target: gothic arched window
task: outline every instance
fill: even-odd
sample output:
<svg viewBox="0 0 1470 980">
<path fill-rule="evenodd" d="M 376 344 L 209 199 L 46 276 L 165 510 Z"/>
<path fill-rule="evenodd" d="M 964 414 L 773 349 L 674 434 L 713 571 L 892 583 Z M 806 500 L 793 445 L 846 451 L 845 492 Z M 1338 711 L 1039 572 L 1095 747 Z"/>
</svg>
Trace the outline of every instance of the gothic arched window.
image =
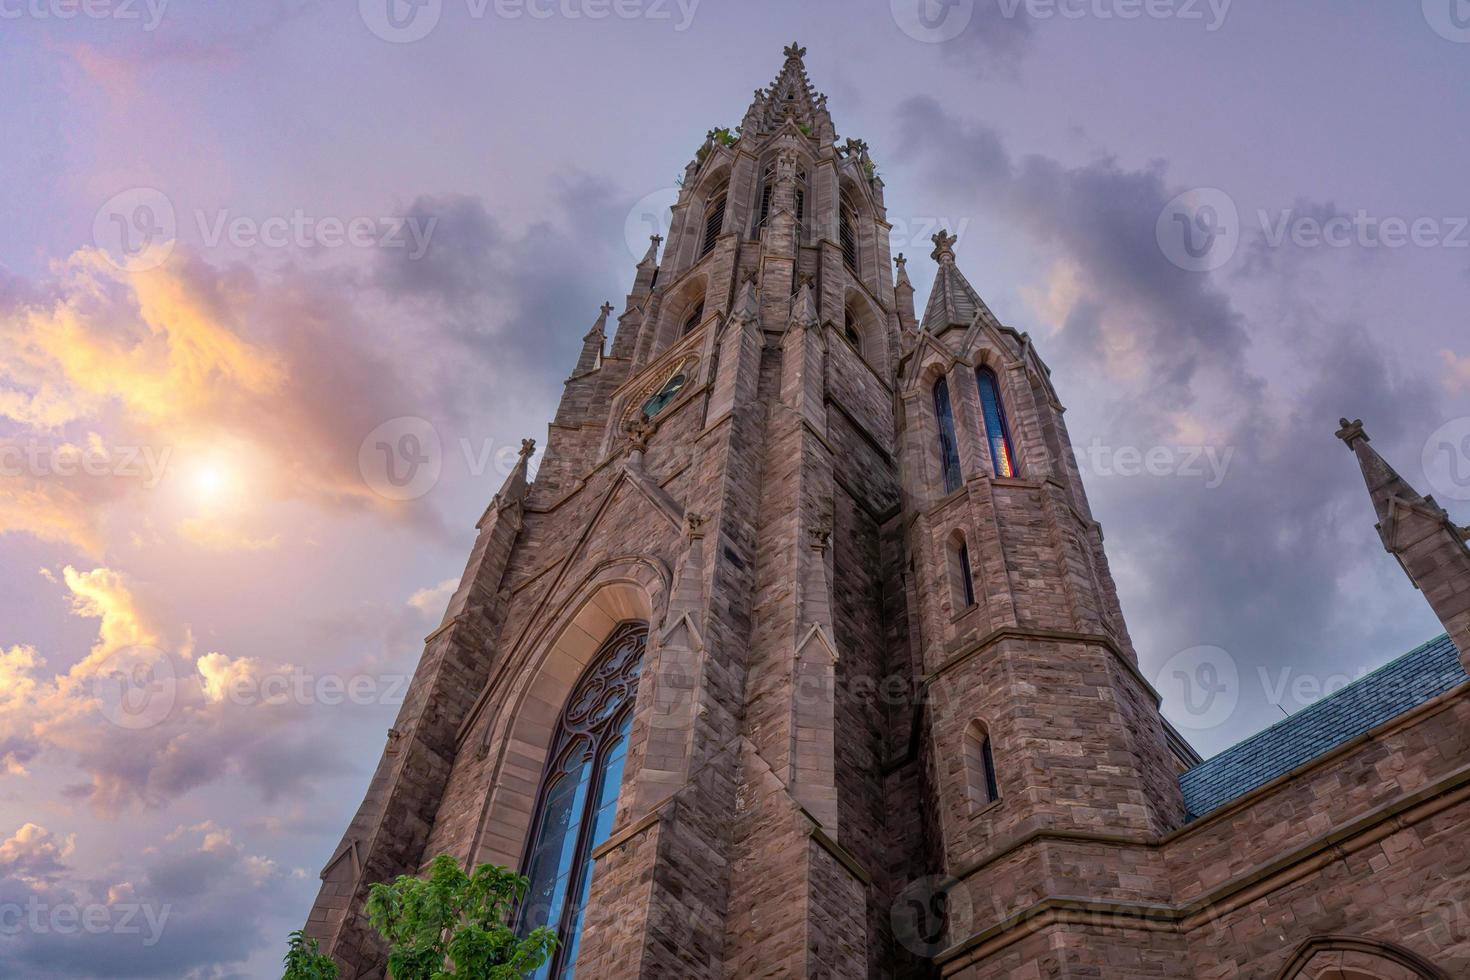
<svg viewBox="0 0 1470 980">
<path fill-rule="evenodd" d="M 855 272 L 858 267 L 858 252 L 855 228 L 855 216 L 852 208 L 844 202 L 839 206 L 839 239 L 845 262 Z"/>
<path fill-rule="evenodd" d="M 967 543 L 962 532 L 956 530 L 950 539 L 949 550 L 950 575 L 955 616 L 976 603 L 970 560 Z"/>
<path fill-rule="evenodd" d="M 722 191 L 711 200 L 705 211 L 704 234 L 700 255 L 708 254 L 714 247 L 723 228 L 726 205 L 726 194 Z"/>
<path fill-rule="evenodd" d="M 758 232 L 764 226 L 769 216 L 770 207 L 775 184 L 776 172 L 775 164 L 773 163 L 764 170 L 757 223 L 756 228 Z"/>
<path fill-rule="evenodd" d="M 960 464 L 952 408 L 946 378 L 940 377 L 935 383 L 933 389 L 933 397 L 938 430 L 940 457 L 944 483 L 946 494 L 957 490 L 961 484 Z"/>
<path fill-rule="evenodd" d="M 858 353 L 862 353 L 861 335 L 857 328 L 854 315 L 851 310 L 844 310 L 844 337 Z"/>
<path fill-rule="evenodd" d="M 629 621 L 617 627 L 594 656 L 569 697 L 556 726 L 538 794 L 527 857 L 523 865 L 530 885 L 517 913 L 517 932 L 521 935 L 546 924 L 558 931 L 558 946 L 555 956 L 532 976 L 537 980 L 563 980 L 572 977 L 579 946 L 579 935 L 592 880 L 592 851 L 608 838 L 615 815 L 639 675 L 648 634 L 647 623 Z"/>
<path fill-rule="evenodd" d="M 989 448 L 994 475 L 1004 477 L 1015 476 L 1015 458 L 997 377 L 990 367 L 980 367 L 977 373 L 985 435 Z"/>
<path fill-rule="evenodd" d="M 999 799 L 999 793 L 991 739 L 985 726 L 980 721 L 973 721 L 966 732 L 964 744 L 964 758 L 967 781 L 967 789 L 972 811 L 982 809 Z"/>
<path fill-rule="evenodd" d="M 681 336 L 687 335 L 697 327 L 698 327 L 703 317 L 704 309 L 704 303 L 701 299 L 691 310 L 684 323 L 681 329 Z"/>
</svg>

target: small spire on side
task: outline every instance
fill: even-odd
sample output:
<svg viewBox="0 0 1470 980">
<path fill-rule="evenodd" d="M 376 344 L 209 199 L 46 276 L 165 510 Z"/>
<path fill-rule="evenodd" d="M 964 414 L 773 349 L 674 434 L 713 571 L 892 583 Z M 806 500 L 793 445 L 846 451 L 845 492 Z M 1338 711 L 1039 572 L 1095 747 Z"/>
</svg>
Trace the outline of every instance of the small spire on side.
<svg viewBox="0 0 1470 980">
<path fill-rule="evenodd" d="M 1430 496 L 1423 496 L 1372 448 L 1361 420 L 1349 421 L 1344 417 L 1336 434 L 1357 457 L 1378 520 L 1377 529 L 1387 552 L 1394 555 L 1416 588 L 1420 590 L 1456 645 L 1462 663 L 1470 671 L 1470 552 L 1463 529 L 1454 524 L 1445 510 Z"/>
</svg>

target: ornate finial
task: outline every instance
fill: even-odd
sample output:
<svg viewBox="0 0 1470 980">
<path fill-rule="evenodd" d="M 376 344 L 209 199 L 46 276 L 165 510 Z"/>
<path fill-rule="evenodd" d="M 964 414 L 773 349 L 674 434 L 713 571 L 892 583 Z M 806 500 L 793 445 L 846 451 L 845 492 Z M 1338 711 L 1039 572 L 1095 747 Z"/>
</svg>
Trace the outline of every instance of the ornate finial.
<svg viewBox="0 0 1470 980">
<path fill-rule="evenodd" d="M 799 42 L 794 42 L 788 46 L 784 50 L 785 57 L 789 60 L 799 60 L 805 57 L 806 51 L 805 47 L 800 46 Z"/>
<path fill-rule="evenodd" d="M 522 458 L 527 458 L 534 454 L 536 447 L 536 441 L 533 439 L 523 439 L 521 442 L 521 448 L 518 455 Z"/>
<path fill-rule="evenodd" d="M 663 236 L 658 234 L 654 234 L 649 237 L 653 247 L 657 249 L 664 240 Z"/>
<path fill-rule="evenodd" d="M 903 271 L 906 267 L 907 260 L 904 254 L 901 252 L 897 254 L 894 260 L 900 271 Z"/>
<path fill-rule="evenodd" d="M 1370 441 L 1364 430 L 1362 419 L 1351 421 L 1343 417 L 1340 421 L 1341 428 L 1336 432 L 1336 436 L 1351 447 L 1359 440 Z"/>
<path fill-rule="evenodd" d="M 935 243 L 935 248 L 930 257 L 937 261 L 942 261 L 946 256 L 953 260 L 953 247 L 957 241 L 957 236 L 948 235 L 947 230 L 941 230 L 930 239 Z"/>
</svg>

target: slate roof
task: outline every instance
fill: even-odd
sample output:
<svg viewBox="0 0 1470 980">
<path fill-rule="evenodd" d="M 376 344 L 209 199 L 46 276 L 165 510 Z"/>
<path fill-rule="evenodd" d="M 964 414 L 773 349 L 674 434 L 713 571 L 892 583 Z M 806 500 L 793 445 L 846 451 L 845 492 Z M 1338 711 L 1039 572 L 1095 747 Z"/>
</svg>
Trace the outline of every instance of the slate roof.
<svg viewBox="0 0 1470 980">
<path fill-rule="evenodd" d="M 1201 817 L 1421 704 L 1470 680 L 1459 661 L 1457 651 L 1447 635 L 1433 640 L 1282 721 L 1215 756 L 1180 776 L 1180 784 L 1191 819 Z"/>
</svg>

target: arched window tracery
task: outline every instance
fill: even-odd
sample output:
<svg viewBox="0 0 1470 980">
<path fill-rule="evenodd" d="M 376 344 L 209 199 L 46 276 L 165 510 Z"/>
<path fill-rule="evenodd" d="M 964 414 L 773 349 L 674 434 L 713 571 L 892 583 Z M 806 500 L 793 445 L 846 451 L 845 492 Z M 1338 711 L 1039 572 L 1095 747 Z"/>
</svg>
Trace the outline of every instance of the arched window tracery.
<svg viewBox="0 0 1470 980">
<path fill-rule="evenodd" d="M 617 627 L 594 656 L 568 699 L 556 726 L 538 794 L 524 870 L 531 883 L 517 913 L 516 930 L 523 935 L 542 925 L 553 926 L 560 941 L 555 956 L 532 976 L 537 980 L 569 980 L 575 967 L 584 912 L 590 892 L 594 849 L 607 839 L 614 821 L 638 681 L 649 630 L 645 622 L 626 622 Z"/>
</svg>

